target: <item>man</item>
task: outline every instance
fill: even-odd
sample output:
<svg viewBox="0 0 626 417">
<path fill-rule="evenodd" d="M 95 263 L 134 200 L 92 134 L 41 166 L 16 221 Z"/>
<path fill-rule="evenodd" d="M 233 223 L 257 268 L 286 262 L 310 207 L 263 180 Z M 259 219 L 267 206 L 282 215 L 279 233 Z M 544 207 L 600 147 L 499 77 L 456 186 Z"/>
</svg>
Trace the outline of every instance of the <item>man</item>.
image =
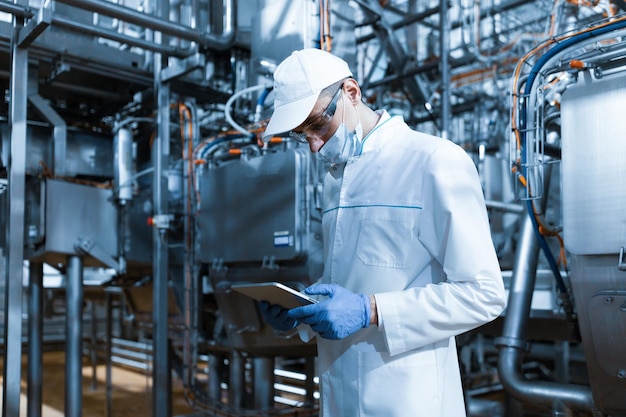
<svg viewBox="0 0 626 417">
<path fill-rule="evenodd" d="M 297 140 L 307 141 L 312 152 L 317 152 L 331 164 L 324 181 L 323 202 L 324 273 L 318 282 L 304 291 L 319 298 L 319 303 L 288 310 L 261 301 L 260 308 L 266 321 L 281 331 L 297 327 L 317 334 L 322 417 L 465 417 L 465 410 L 454 336 L 493 320 L 505 307 L 505 294 L 499 265 L 492 242 L 485 205 L 475 166 L 465 152 L 452 142 L 411 130 L 400 117 L 392 117 L 385 111 L 374 111 L 362 102 L 361 91 L 346 62 L 319 49 L 306 49 L 295 52 L 278 66 L 274 75 L 274 111 L 263 138 L 288 132 Z"/>
</svg>

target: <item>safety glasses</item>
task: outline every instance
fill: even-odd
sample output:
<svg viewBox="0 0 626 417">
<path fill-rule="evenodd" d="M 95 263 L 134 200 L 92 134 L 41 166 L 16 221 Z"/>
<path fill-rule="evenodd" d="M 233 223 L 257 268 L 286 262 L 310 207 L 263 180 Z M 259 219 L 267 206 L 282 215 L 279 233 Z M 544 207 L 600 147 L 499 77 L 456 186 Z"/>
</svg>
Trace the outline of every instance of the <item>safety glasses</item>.
<svg viewBox="0 0 626 417">
<path fill-rule="evenodd" d="M 343 86 L 341 85 L 326 108 L 320 114 L 304 124 L 302 128 L 297 131 L 290 131 L 289 136 L 295 140 L 302 143 L 307 143 L 307 131 L 309 134 L 314 133 L 322 138 L 329 128 L 330 127 L 330 123 L 334 116 L 336 111 L 338 99 L 339 99 Z"/>
</svg>

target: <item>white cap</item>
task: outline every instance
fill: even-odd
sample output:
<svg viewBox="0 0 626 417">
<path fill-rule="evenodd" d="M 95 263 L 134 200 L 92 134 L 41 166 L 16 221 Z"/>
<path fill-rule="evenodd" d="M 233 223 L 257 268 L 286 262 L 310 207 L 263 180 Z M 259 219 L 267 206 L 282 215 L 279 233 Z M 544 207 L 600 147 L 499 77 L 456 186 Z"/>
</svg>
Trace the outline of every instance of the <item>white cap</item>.
<svg viewBox="0 0 626 417">
<path fill-rule="evenodd" d="M 299 51 L 295 51 L 278 66 L 274 73 L 274 111 L 263 135 L 263 139 L 267 140 L 272 136 L 289 131 L 299 126 L 310 114 L 322 90 L 338 81 L 352 76 L 348 64 L 340 58 L 328 52 L 314 48 L 308 48 Z"/>
</svg>

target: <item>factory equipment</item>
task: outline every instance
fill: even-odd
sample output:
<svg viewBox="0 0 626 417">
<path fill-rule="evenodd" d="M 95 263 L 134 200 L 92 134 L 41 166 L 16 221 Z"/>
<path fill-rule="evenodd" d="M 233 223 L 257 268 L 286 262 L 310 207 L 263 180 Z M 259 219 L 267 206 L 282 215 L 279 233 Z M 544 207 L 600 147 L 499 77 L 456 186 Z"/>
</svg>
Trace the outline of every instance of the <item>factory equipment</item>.
<svg viewBox="0 0 626 417">
<path fill-rule="evenodd" d="M 150 346 L 153 416 L 171 416 L 172 371 L 182 381 L 188 403 L 202 415 L 317 415 L 315 342 L 303 343 L 296 333 L 277 333 L 262 321 L 255 302 L 229 289 L 234 283 L 278 281 L 300 290 L 320 277 L 322 265 L 320 197 L 326 166 L 303 145 L 281 136 L 265 144 L 259 140 L 272 107 L 272 71 L 293 49 L 316 47 L 331 51 L 348 61 L 370 105 L 402 116 L 414 128 L 458 142 L 474 159 L 483 184 L 493 235 L 509 297 L 507 311 L 497 321 L 457 338 L 469 416 L 575 415 L 601 417 L 626 416 L 626 274 L 625 119 L 619 114 L 626 95 L 625 4 L 621 1 L 527 1 L 221 0 L 55 0 L 0 0 L 0 82 L 7 98 L 0 110 L 1 157 L 0 212 L 3 273 L 1 296 L 4 364 L 2 417 L 18 415 L 21 353 L 27 353 L 28 409 L 36 414 L 41 405 L 40 360 L 50 322 L 41 307 L 46 280 L 44 265 L 61 274 L 66 356 L 65 416 L 82 415 L 81 371 L 84 301 L 118 296 L 121 324 L 113 330 L 107 312 L 106 359 L 109 370 L 115 358 L 110 339 Z"/>
</svg>

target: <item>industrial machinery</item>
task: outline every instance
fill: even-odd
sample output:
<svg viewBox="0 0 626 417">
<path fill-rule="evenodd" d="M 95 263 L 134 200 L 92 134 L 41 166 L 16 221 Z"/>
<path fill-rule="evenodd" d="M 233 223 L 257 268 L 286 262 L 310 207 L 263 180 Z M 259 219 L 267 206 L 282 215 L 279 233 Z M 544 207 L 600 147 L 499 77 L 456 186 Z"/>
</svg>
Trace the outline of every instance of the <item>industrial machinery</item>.
<svg viewBox="0 0 626 417">
<path fill-rule="evenodd" d="M 318 415 L 314 342 L 303 343 L 296 333 L 278 333 L 263 322 L 255 302 L 229 289 L 234 283 L 276 281 L 301 289 L 320 277 L 322 265 L 320 197 L 326 166 L 305 146 L 287 137 L 259 140 L 272 109 L 272 73 L 278 63 L 296 49 L 310 46 L 328 50 L 349 62 L 369 105 L 400 115 L 415 129 L 441 136 L 461 145 L 474 159 L 482 182 L 495 243 L 509 296 L 508 308 L 498 320 L 457 338 L 469 416 L 626 416 L 626 118 L 621 115 L 626 97 L 626 4 L 621 0 L 454 0 L 450 1 L 302 0 L 0 0 L 0 81 L 6 97 L 0 110 L 1 157 L 0 220 L 6 232 L 0 236 L 2 251 L 3 417 L 20 415 L 20 378 L 28 380 L 28 410 L 36 415 L 41 406 L 41 357 L 44 344 L 50 341 L 51 314 L 42 307 L 53 298 L 64 303 L 62 339 L 66 354 L 65 416 L 82 416 L 81 367 L 87 316 L 85 301 L 105 302 L 106 331 L 93 339 L 104 345 L 107 367 L 120 360 L 111 345 L 113 339 L 149 345 L 153 416 L 171 416 L 172 373 L 182 381 L 188 403 L 201 415 L 232 416 Z M 22 353 L 29 358 L 25 376 L 20 367 Z M 51 285 L 50 275 L 62 278 Z"/>
</svg>

